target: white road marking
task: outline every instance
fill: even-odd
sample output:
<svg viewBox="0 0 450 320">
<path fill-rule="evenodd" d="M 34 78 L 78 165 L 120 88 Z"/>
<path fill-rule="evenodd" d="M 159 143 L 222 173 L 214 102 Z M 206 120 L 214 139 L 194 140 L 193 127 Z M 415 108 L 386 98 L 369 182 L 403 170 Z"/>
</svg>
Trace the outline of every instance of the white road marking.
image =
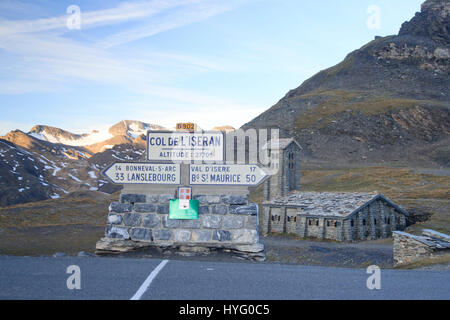
<svg viewBox="0 0 450 320">
<path fill-rule="evenodd" d="M 138 290 L 130 300 L 139 300 L 146 291 L 150 285 L 151 283 L 158 274 L 169 261 L 170 260 L 163 260 L 150 274 Z"/>
</svg>

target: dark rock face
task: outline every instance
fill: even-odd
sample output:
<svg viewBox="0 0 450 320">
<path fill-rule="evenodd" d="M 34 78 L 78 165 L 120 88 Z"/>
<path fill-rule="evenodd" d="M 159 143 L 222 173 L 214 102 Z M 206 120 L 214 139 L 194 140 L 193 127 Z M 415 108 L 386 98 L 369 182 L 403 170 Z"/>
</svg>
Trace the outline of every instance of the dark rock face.
<svg viewBox="0 0 450 320">
<path fill-rule="evenodd" d="M 226 204 L 237 205 L 246 205 L 248 202 L 248 198 L 244 196 L 236 195 L 232 195 L 228 196 L 223 196 L 221 200 L 222 200 L 222 202 Z"/>
<path fill-rule="evenodd" d="M 450 48 L 449 35 L 450 1 L 428 0 L 422 5 L 422 12 L 403 25 L 399 35 L 378 38 L 348 55 L 342 63 L 320 72 L 296 89 L 292 90 L 274 106 L 247 124 L 242 128 L 280 128 L 281 136 L 294 137 L 303 146 L 303 160 L 339 161 L 345 163 L 349 161 L 361 163 L 402 162 L 409 164 L 440 166 L 448 166 L 450 162 L 450 151 L 447 147 L 450 143 Z"/>
<path fill-rule="evenodd" d="M 141 204 L 136 204 L 134 207 L 135 211 L 139 213 L 150 213 L 155 212 L 156 208 L 155 205 L 146 203 L 139 203 Z"/>
<path fill-rule="evenodd" d="M 132 230 L 131 239 L 134 240 L 140 241 L 141 240 L 148 241 L 152 241 L 152 230 L 150 229 L 138 228 L 136 228 Z"/>
<path fill-rule="evenodd" d="M 258 211 L 258 205 L 256 204 L 251 204 L 247 205 L 231 205 L 230 208 L 230 212 L 231 214 L 246 215 L 257 215 Z"/>
<path fill-rule="evenodd" d="M 35 155 L 30 153 L 25 150 L 6 140 L 0 139 L 0 207 L 21 203 L 48 199 L 55 192 L 55 188 L 44 180 L 42 173 L 44 170 L 44 166 Z"/>
<path fill-rule="evenodd" d="M 216 205 L 212 207 L 212 213 L 214 214 L 218 214 L 225 215 L 227 213 L 227 209 L 228 210 L 226 205 Z"/>
<path fill-rule="evenodd" d="M 157 213 L 160 214 L 169 214 L 169 205 L 158 205 L 157 209 Z"/>
<path fill-rule="evenodd" d="M 154 214 L 148 214 L 143 217 L 143 223 L 144 227 L 149 228 L 154 228 L 159 226 L 160 224 L 160 219 L 158 215 Z"/>
<path fill-rule="evenodd" d="M 117 202 L 112 202 L 110 205 L 110 210 L 111 212 L 122 213 L 131 212 L 133 207 L 131 204 L 125 204 Z"/>
<path fill-rule="evenodd" d="M 430 38 L 437 43 L 444 45 L 450 45 L 450 2 L 446 0 L 428 0 L 421 6 L 421 12 L 416 14 L 412 20 L 403 24 L 399 34 L 400 36 L 407 35 L 417 36 Z"/>
<path fill-rule="evenodd" d="M 145 203 L 146 201 L 146 197 L 145 195 L 137 194 L 122 194 L 121 197 L 121 202 L 124 203 L 132 204 L 137 203 Z"/>
<path fill-rule="evenodd" d="M 128 239 L 130 238 L 129 231 L 131 231 L 127 228 L 115 226 L 112 226 L 108 225 L 105 229 L 105 236 L 109 238 L 120 239 Z"/>
<path fill-rule="evenodd" d="M 124 217 L 123 219 L 126 226 L 135 227 L 139 226 L 141 222 L 141 216 L 140 214 L 132 213 L 127 213 Z"/>
<path fill-rule="evenodd" d="M 221 230 L 216 230 L 213 232 L 213 236 L 212 239 L 216 241 L 231 241 L 231 234 L 229 231 Z"/>
<path fill-rule="evenodd" d="M 170 230 L 168 230 L 158 229 L 154 231 L 154 239 L 157 240 L 169 240 L 171 238 L 171 234 Z"/>
</svg>

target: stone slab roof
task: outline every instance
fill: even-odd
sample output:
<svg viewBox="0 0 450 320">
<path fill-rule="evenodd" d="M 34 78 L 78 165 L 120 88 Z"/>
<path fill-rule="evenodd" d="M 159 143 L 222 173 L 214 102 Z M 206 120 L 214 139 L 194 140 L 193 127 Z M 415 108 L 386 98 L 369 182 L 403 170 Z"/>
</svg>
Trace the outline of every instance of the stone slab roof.
<svg viewBox="0 0 450 320">
<path fill-rule="evenodd" d="M 404 236 L 417 241 L 424 244 L 437 250 L 443 250 L 450 249 L 450 242 L 441 239 L 428 236 L 420 236 L 414 235 L 404 232 L 398 231 L 394 231 L 394 233 Z"/>
<path fill-rule="evenodd" d="M 380 194 L 376 193 L 330 193 L 308 192 L 295 192 L 283 197 L 278 198 L 262 203 L 266 205 L 296 207 L 302 209 L 298 215 L 315 216 L 340 217 L 346 217 L 357 211 L 372 202 L 380 198 L 386 201 L 403 213 L 407 215 L 405 211 L 391 201 Z"/>
<path fill-rule="evenodd" d="M 297 141 L 291 138 L 281 138 L 283 139 L 273 140 L 269 140 L 263 147 L 263 149 L 272 149 L 283 150 L 287 147 L 292 143 L 295 143 L 301 150 L 302 148 Z"/>
<path fill-rule="evenodd" d="M 430 229 L 423 229 L 422 231 L 422 235 L 425 236 L 442 240 L 450 243 L 450 236 Z"/>
</svg>

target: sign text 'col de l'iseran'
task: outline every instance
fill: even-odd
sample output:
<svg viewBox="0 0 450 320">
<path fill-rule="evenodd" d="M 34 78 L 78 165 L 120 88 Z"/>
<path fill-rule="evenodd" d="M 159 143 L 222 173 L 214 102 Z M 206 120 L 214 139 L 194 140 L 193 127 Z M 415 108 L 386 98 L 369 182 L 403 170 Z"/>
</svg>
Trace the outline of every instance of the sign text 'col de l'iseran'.
<svg viewBox="0 0 450 320">
<path fill-rule="evenodd" d="M 220 132 L 165 132 L 149 131 L 147 138 L 147 160 L 152 161 L 195 161 L 222 162 L 224 159 L 224 151 L 225 147 L 224 134 Z"/>
<path fill-rule="evenodd" d="M 115 184 L 146 184 L 179 185 L 181 181 L 181 165 L 177 163 L 152 163 L 157 162 L 199 162 L 203 164 L 189 164 L 189 184 L 196 185 L 239 186 L 255 186 L 261 183 L 269 175 L 257 165 L 236 164 L 224 165 L 224 157 L 225 143 L 224 134 L 220 132 L 168 132 L 148 131 L 147 139 L 147 162 L 137 163 L 127 163 L 121 162 L 112 164 L 102 173 Z M 206 162 L 216 162 L 210 165 Z"/>
</svg>

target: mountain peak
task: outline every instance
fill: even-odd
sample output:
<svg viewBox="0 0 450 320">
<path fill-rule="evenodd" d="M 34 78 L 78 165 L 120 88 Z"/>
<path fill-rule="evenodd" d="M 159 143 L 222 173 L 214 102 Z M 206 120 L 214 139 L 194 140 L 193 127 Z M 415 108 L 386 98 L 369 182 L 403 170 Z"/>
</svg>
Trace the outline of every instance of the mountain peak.
<svg viewBox="0 0 450 320">
<path fill-rule="evenodd" d="M 61 139 L 74 140 L 82 138 L 88 136 L 87 134 L 74 134 L 65 130 L 58 128 L 50 126 L 44 125 L 36 125 L 31 128 L 29 134 L 32 136 L 41 140 L 53 142 L 60 142 L 55 140 Z M 51 139 L 48 139 L 47 136 L 53 136 L 55 141 L 51 141 Z"/>
<path fill-rule="evenodd" d="M 226 133 L 235 131 L 236 129 L 233 127 L 228 125 L 225 125 L 221 126 L 217 126 L 210 130 L 215 131 L 222 131 L 226 132 Z"/>
<path fill-rule="evenodd" d="M 148 130 L 164 130 L 165 128 L 161 126 L 153 124 L 143 122 L 135 120 L 123 120 L 112 126 L 109 130 L 109 133 L 114 136 L 124 135 L 125 136 L 129 136 L 135 139 L 140 135 L 146 134 Z"/>
<path fill-rule="evenodd" d="M 404 23 L 401 28 L 399 34 L 400 36 L 407 35 L 430 38 L 436 42 L 443 45 L 450 45 L 450 0 L 426 0 L 421 7 L 421 12 L 419 12 L 409 21 Z"/>
</svg>

